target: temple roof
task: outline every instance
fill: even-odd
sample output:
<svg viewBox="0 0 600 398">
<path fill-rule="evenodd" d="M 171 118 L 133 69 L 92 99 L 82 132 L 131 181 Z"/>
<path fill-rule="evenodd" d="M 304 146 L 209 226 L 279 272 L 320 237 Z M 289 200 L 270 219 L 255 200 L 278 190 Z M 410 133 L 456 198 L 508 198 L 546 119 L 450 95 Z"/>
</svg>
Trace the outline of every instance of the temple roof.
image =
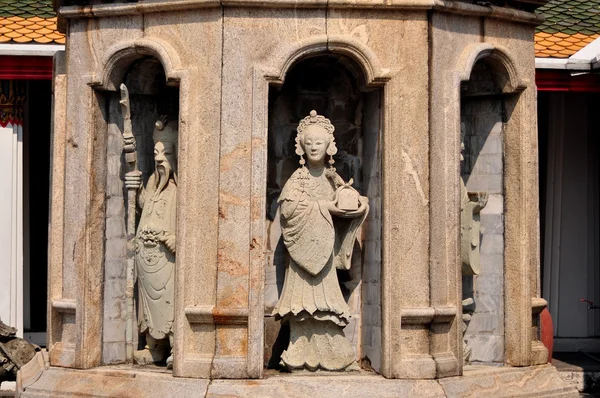
<svg viewBox="0 0 600 398">
<path fill-rule="evenodd" d="M 546 19 L 544 23 L 537 27 L 535 37 L 535 50 L 537 58 L 567 58 L 583 48 L 600 36 L 600 0 L 552 0 L 538 9 L 536 13 L 542 14 Z"/>
<path fill-rule="evenodd" d="M 12 43 L 65 44 L 65 35 L 57 31 L 57 20 L 51 0 L 0 0 L 0 43 Z"/>
</svg>

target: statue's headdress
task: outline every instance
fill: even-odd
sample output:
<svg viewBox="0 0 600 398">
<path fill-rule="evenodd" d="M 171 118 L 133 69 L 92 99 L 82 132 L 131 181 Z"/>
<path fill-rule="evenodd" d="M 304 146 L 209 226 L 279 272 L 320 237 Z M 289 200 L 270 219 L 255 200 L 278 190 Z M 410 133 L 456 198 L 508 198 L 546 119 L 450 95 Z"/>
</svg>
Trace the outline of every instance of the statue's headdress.
<svg viewBox="0 0 600 398">
<path fill-rule="evenodd" d="M 178 125 L 177 121 L 172 121 L 166 122 L 166 117 L 162 116 L 160 120 L 156 121 L 155 126 L 153 133 L 153 139 L 155 144 L 158 142 L 169 142 L 173 144 L 177 149 L 178 141 L 178 133 L 177 131 Z"/>
<path fill-rule="evenodd" d="M 335 143 L 335 139 L 333 133 L 335 129 L 330 120 L 321 115 L 318 115 L 316 111 L 312 110 L 308 116 L 301 120 L 297 128 L 296 145 L 296 152 L 300 157 L 300 164 L 305 165 L 305 160 L 303 156 L 305 153 L 303 147 L 305 132 L 311 127 L 317 127 L 322 129 L 329 135 L 330 141 L 326 152 L 330 157 L 329 164 L 332 166 L 334 162 L 333 157 L 337 152 L 337 148 Z"/>
</svg>

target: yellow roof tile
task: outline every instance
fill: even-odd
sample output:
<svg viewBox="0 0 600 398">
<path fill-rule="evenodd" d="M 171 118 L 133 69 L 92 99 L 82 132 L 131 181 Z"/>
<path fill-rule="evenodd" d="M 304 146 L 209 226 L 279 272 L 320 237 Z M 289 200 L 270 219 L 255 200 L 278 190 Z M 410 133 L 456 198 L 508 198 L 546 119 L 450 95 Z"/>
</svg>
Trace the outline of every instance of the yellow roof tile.
<svg viewBox="0 0 600 398">
<path fill-rule="evenodd" d="M 50 33 L 52 34 L 46 34 L 45 36 L 48 38 L 55 40 L 60 38 L 63 37 L 62 34 L 54 33 Z"/>
<path fill-rule="evenodd" d="M 3 43 L 11 41 L 12 39 L 2 35 L 0 35 L 0 43 Z"/>
<path fill-rule="evenodd" d="M 17 29 L 16 32 L 25 35 L 33 32 L 33 30 L 26 28 L 19 28 L 21 29 Z"/>
<path fill-rule="evenodd" d="M 16 23 L 21 26 L 29 26 L 34 24 L 34 22 L 27 20 L 23 20 L 21 21 L 17 21 Z"/>
<path fill-rule="evenodd" d="M 12 31 L 7 33 L 3 35 L 11 38 L 17 38 L 22 36 L 23 35 L 14 31 Z"/>
<path fill-rule="evenodd" d="M 548 47 L 549 49 L 559 51 L 563 50 L 564 47 L 557 45 L 553 45 Z"/>
<path fill-rule="evenodd" d="M 48 38 L 44 36 L 42 36 L 42 37 L 34 39 L 35 41 L 35 42 L 44 44 L 46 43 L 50 43 L 54 40 Z M 64 44 L 64 40 L 63 43 L 59 43 L 62 44 Z"/>
<path fill-rule="evenodd" d="M 580 42 L 580 39 L 572 37 L 569 37 L 564 40 L 570 43 L 576 43 Z"/>
<path fill-rule="evenodd" d="M 49 29 L 45 28 L 41 28 L 34 31 L 43 35 L 45 35 L 50 34 L 54 32 L 54 30 Z"/>
<path fill-rule="evenodd" d="M 546 40 L 544 40 L 538 43 L 538 44 L 543 46 L 545 47 L 549 47 L 553 45 L 554 43 L 551 42 Z"/>
<path fill-rule="evenodd" d="M 25 36 L 23 36 L 18 38 L 13 38 L 14 41 L 18 43 L 25 43 L 30 42 L 33 40 Z"/>
<path fill-rule="evenodd" d="M 559 51 L 558 53 L 565 56 L 566 57 L 573 55 L 576 52 L 567 50 L 561 50 L 563 51 Z"/>
</svg>

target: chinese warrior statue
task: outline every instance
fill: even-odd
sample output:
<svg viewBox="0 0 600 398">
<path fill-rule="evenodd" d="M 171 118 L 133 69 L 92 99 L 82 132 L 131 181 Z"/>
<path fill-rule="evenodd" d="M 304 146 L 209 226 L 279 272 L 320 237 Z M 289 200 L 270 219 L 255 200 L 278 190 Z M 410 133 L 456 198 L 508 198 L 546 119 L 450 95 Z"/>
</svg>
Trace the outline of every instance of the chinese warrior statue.
<svg viewBox="0 0 600 398">
<path fill-rule="evenodd" d="M 135 269 L 138 285 L 138 316 L 139 332 L 145 334 L 147 344 L 144 350 L 136 352 L 134 357 L 137 363 L 141 364 L 164 361 L 166 356 L 167 367 L 172 367 L 173 328 L 174 314 L 174 281 L 176 250 L 176 213 L 177 167 L 176 155 L 178 138 L 176 121 L 172 121 L 165 125 L 166 118 L 157 122 L 153 133 L 155 170 L 143 188 L 141 182 L 141 172 L 131 172 L 126 174 L 126 187 L 131 188 L 138 188 L 137 204 L 141 210 L 141 215 L 135 238 Z"/>
<path fill-rule="evenodd" d="M 351 263 L 351 257 L 357 232 L 364 221 L 369 209 L 368 198 L 360 195 L 351 185 L 352 179 L 346 184 L 333 167 L 333 156 L 337 151 L 333 134 L 334 128 L 330 121 L 313 110 L 297 127 L 296 152 L 300 157 L 300 166 L 286 183 L 279 198 L 283 239 L 291 258 L 280 298 L 273 312 L 275 318 L 290 325 L 290 343 L 281 356 L 281 364 L 290 370 L 305 368 L 312 371 L 319 369 L 334 371 L 357 369 L 353 348 L 342 330 L 349 323 L 350 311 L 341 291 L 336 269 L 349 270 Z M 325 161 L 328 154 L 330 158 L 328 168 Z"/>
</svg>

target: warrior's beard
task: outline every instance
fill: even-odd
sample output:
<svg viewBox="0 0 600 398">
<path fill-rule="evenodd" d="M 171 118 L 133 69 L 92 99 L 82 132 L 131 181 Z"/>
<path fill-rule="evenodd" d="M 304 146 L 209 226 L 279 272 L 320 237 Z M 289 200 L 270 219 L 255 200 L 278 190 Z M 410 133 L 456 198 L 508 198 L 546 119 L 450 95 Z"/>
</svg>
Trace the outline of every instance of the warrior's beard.
<svg viewBox="0 0 600 398">
<path fill-rule="evenodd" d="M 155 192 L 155 196 L 158 197 L 166 187 L 168 185 L 171 175 L 176 179 L 176 178 L 169 163 L 163 163 L 156 166 L 157 177 L 157 186 Z"/>
</svg>

